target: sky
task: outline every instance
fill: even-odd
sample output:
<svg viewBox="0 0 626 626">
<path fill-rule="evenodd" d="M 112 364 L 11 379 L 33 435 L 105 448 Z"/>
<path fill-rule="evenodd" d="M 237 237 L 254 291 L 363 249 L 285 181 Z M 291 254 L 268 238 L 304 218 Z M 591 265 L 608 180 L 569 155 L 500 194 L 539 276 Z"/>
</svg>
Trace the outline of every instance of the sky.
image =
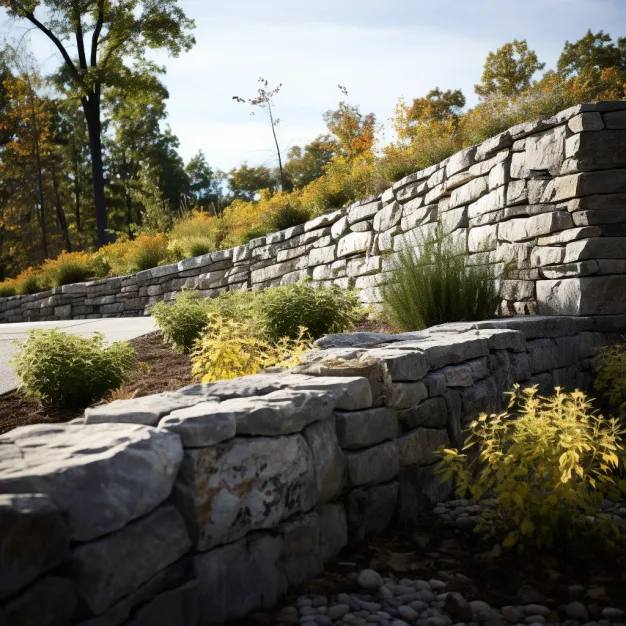
<svg viewBox="0 0 626 626">
<path fill-rule="evenodd" d="M 390 117 L 400 96 L 407 100 L 424 95 L 435 86 L 445 89 L 462 88 L 470 106 L 477 101 L 472 88 L 479 81 L 486 55 L 511 39 L 525 39 L 549 68 L 555 66 L 565 40 L 578 40 L 588 29 L 608 31 L 615 38 L 626 35 L 626 0 L 221 0 L 179 0 L 179 4 L 196 23 L 196 46 L 176 59 L 157 53 L 152 57 L 168 69 L 164 81 L 170 93 L 168 123 L 180 141 L 180 153 L 186 161 L 202 149 L 212 167 L 226 170 L 243 163 L 272 166 L 277 164 L 270 125 L 261 110 L 251 117 L 251 106 L 233 101 L 233 96 L 248 98 L 255 96 L 259 77 L 267 78 L 271 87 L 283 83 L 280 93 L 276 96 L 277 134 L 283 153 L 292 145 L 303 145 L 325 131 L 322 113 L 335 107 L 342 98 L 365 113 L 375 113 L 386 137 L 391 133 Z M 33 50 L 44 72 L 51 72 L 60 62 L 60 57 L 39 33 L 29 33 Z M 12 22 L 0 11 L 0 35 L 18 37 L 27 31 L 26 26 Z M 348 98 L 339 91 L 338 84 L 347 86 Z"/>
</svg>

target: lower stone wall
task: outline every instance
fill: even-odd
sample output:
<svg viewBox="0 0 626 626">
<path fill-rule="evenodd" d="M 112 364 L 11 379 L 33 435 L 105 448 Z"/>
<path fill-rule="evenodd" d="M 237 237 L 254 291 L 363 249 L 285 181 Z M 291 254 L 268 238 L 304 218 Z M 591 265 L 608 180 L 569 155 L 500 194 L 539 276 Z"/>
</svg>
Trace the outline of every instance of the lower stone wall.
<svg viewBox="0 0 626 626">
<path fill-rule="evenodd" d="M 549 392 L 555 386 L 589 388 L 592 356 L 607 338 L 595 330 L 591 318 L 523 318 L 452 324 L 400 335 L 361 333 L 324 337 L 303 364 L 287 372 L 273 372 L 97 406 L 70 424 L 21 427 L 0 437 L 0 625 L 183 626 L 221 624 L 260 607 L 271 607 L 288 588 L 323 572 L 323 565 L 347 544 L 382 530 L 393 520 L 410 521 L 448 495 L 451 488 L 433 476 L 437 447 L 462 444 L 462 427 L 481 411 L 494 412 L 504 407 L 504 392 L 517 382 Z"/>
</svg>

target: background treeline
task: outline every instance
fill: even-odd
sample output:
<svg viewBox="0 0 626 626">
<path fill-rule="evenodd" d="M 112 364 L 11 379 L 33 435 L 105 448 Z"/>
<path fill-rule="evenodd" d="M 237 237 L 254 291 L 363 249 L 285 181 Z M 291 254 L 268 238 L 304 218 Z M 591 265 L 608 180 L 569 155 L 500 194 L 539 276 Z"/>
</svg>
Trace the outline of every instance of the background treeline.
<svg viewBox="0 0 626 626">
<path fill-rule="evenodd" d="M 434 89 L 411 102 L 399 101 L 386 138 L 373 113 L 363 114 L 356 105 L 341 101 L 337 109 L 323 114 L 328 131 L 306 145 L 293 147 L 281 156 L 279 140 L 275 141 L 282 168 L 242 165 L 225 174 L 212 168 L 201 151 L 186 164 L 178 153 L 178 140 L 166 124 L 168 93 L 160 79 L 163 69 L 138 56 L 131 68 L 118 61 L 113 78 L 104 78 L 98 94 L 104 205 L 99 200 L 93 124 L 86 112 L 88 97 L 67 76 L 67 66 L 48 78 L 40 75 L 28 55 L 6 48 L 0 62 L 0 281 L 0 295 L 29 292 L 89 278 L 123 274 L 242 243 L 268 232 L 288 227 L 385 189 L 390 183 L 521 122 L 550 115 L 577 103 L 626 98 L 626 37 L 613 41 L 609 34 L 589 32 L 577 42 L 566 42 L 555 70 L 544 71 L 545 66 L 524 41 L 511 41 L 487 56 L 480 84 L 474 86 L 480 103 L 468 110 L 462 91 Z M 248 102 L 270 110 L 279 89 L 267 91 L 265 82 L 256 98 Z M 192 39 L 169 50 L 175 53 L 192 45 Z M 178 14 L 179 29 L 192 27 Z"/>
</svg>

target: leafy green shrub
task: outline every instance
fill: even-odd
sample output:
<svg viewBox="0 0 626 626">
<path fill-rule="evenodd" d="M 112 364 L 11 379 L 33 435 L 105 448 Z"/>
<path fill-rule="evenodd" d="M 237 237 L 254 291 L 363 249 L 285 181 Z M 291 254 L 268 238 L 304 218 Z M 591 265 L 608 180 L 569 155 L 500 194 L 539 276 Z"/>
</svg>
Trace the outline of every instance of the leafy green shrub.
<svg viewBox="0 0 626 626">
<path fill-rule="evenodd" d="M 390 278 L 380 287 L 385 315 L 392 324 L 404 330 L 419 330 L 433 325 L 464 320 L 480 320 L 494 315 L 500 300 L 497 285 L 495 268 L 490 265 L 468 265 L 468 254 L 454 242 L 453 237 L 443 237 L 440 228 L 435 234 L 426 238 L 416 249 L 407 248 L 398 252 L 398 259 Z"/>
<path fill-rule="evenodd" d="M 102 397 L 107 391 L 118 388 L 138 366 L 134 350 L 125 342 L 115 343 L 108 347 L 104 345 L 104 336 L 97 332 L 93 337 L 87 338 L 67 334 L 54 330 L 32 330 L 24 342 L 17 342 L 21 350 L 12 362 L 22 387 L 27 394 L 37 399 L 44 405 L 51 405 L 63 408 L 81 408 Z"/>
<path fill-rule="evenodd" d="M 596 359 L 594 389 L 600 393 L 607 401 L 614 410 L 619 413 L 622 417 L 626 417 L 626 346 L 621 345 L 608 346 L 602 347 L 598 352 Z"/>
<path fill-rule="evenodd" d="M 350 330 L 364 314 L 355 291 L 342 289 L 336 285 L 329 287 L 314 287 L 307 283 L 297 283 L 269 289 L 259 294 L 258 307 L 260 323 L 270 340 L 277 340 L 283 337 L 294 338 L 298 336 L 302 327 L 306 328 L 308 336 L 312 339 L 316 339 L 326 334 Z"/>
<path fill-rule="evenodd" d="M 269 224 L 269 232 L 275 231 L 279 231 L 305 223 L 310 217 L 310 213 L 302 207 L 292 204 L 287 203 L 280 206 L 276 212 L 271 217 Z"/>
<path fill-rule="evenodd" d="M 243 290 L 236 290 L 222 294 L 215 299 L 200 297 L 197 292 L 189 291 L 181 293 L 172 303 L 168 304 L 162 301 L 155 304 L 151 312 L 164 336 L 165 340 L 185 352 L 189 352 L 207 324 L 208 317 L 212 313 L 217 314 L 226 319 L 231 319 L 235 318 L 248 324 L 256 330 L 257 326 L 253 323 L 255 293 Z"/>
<path fill-rule="evenodd" d="M 435 471 L 446 481 L 455 478 L 459 497 L 469 492 L 477 500 L 486 497 L 497 497 L 497 506 L 485 507 L 478 520 L 476 530 L 487 535 L 504 535 L 503 546 L 550 548 L 556 544 L 576 541 L 582 533 L 598 534 L 609 543 L 617 531 L 609 516 L 597 512 L 604 496 L 619 497 L 619 491 L 626 492 L 626 481 L 616 479 L 617 470 L 624 459 L 621 438 L 625 432 L 616 419 L 607 419 L 593 411 L 591 403 L 582 391 L 566 393 L 557 387 L 555 395 L 548 398 L 538 396 L 536 387 L 523 390 L 515 385 L 507 412 L 497 415 L 482 415 L 471 423 L 463 452 L 453 449 L 440 450 L 443 459 Z M 470 458 L 464 451 L 478 445 L 479 453 Z M 590 523 L 588 516 L 593 516 L 601 523 Z"/>
<path fill-rule="evenodd" d="M 304 351 L 310 348 L 310 344 L 303 337 L 304 329 L 294 338 L 282 338 L 277 342 L 271 343 L 259 336 L 255 329 L 245 322 L 241 322 L 226 318 L 215 312 L 211 312 L 208 316 L 206 326 L 201 337 L 196 340 L 192 360 L 192 375 L 201 382 L 210 382 L 255 374 L 270 366 L 279 366 L 288 367 L 296 364 Z"/>
</svg>

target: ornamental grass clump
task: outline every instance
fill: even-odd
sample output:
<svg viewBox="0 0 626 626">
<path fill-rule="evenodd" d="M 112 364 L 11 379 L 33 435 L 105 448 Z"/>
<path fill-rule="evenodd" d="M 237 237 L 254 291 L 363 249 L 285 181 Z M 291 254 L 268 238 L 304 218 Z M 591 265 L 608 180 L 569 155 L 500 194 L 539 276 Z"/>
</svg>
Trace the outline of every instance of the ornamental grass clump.
<svg viewBox="0 0 626 626">
<path fill-rule="evenodd" d="M 471 265 L 464 248 L 457 244 L 452 237 L 443 235 L 440 227 L 434 234 L 399 252 L 395 266 L 386 282 L 380 286 L 385 316 L 394 325 L 406 331 L 423 329 L 434 325 L 465 320 L 469 321 L 485 319 L 495 314 L 500 300 L 497 279 L 506 274 L 506 266 L 498 277 L 496 265 Z"/>
<path fill-rule="evenodd" d="M 276 342 L 270 342 L 258 335 L 249 324 L 226 318 L 217 313 L 211 312 L 202 336 L 196 342 L 192 357 L 192 375 L 199 381 L 205 383 L 235 378 L 240 376 L 251 375 L 273 366 L 289 367 L 298 363 L 301 355 L 312 346 L 305 338 L 306 329 L 302 328 L 296 338 L 285 337 Z"/>
<path fill-rule="evenodd" d="M 104 345 L 104 337 L 100 332 L 89 338 L 72 335 L 54 330 L 32 330 L 25 341 L 17 342 L 21 349 L 12 362 L 12 364 L 26 394 L 40 401 L 43 405 L 61 408 L 84 408 L 92 402 L 101 398 L 109 391 L 119 388 L 139 366 L 133 348 L 125 342 L 115 343 L 109 346 Z"/>
<path fill-rule="evenodd" d="M 483 414 L 470 424 L 465 446 L 462 451 L 447 448 L 440 451 L 442 459 L 436 470 L 443 482 L 455 478 L 458 496 L 469 493 L 471 497 L 485 504 L 475 529 L 487 536 L 502 538 L 504 547 L 517 546 L 519 550 L 570 547 L 583 537 L 599 537 L 610 546 L 619 535 L 619 528 L 612 520 L 610 515 L 599 512 L 603 498 L 618 499 L 626 490 L 626 482 L 619 477 L 619 470 L 624 464 L 624 450 L 621 440 L 625 432 L 616 418 L 607 419 L 593 410 L 591 403 L 584 393 L 577 390 L 568 394 L 557 387 L 552 397 L 539 397 L 536 387 L 522 390 L 517 384 L 511 394 L 507 411 L 498 415 Z"/>
</svg>

